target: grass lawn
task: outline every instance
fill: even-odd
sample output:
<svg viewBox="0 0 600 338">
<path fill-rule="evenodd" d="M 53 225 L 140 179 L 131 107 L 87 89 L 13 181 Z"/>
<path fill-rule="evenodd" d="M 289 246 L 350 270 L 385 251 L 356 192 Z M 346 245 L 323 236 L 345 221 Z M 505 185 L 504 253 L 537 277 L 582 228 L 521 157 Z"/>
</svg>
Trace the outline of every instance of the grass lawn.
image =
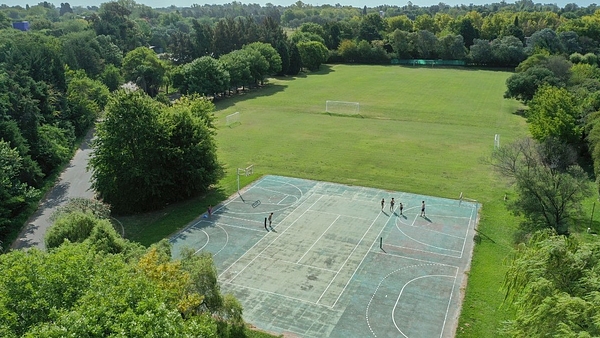
<svg viewBox="0 0 600 338">
<path fill-rule="evenodd" d="M 298 77 L 271 79 L 265 87 L 216 103 L 218 156 L 227 169 L 227 175 L 211 194 L 148 215 L 121 218 L 128 237 L 147 245 L 171 234 L 206 210 L 206 206 L 224 199 L 236 190 L 235 169 L 255 164 L 255 176 L 242 179 L 242 186 L 263 174 L 274 174 L 453 198 L 458 198 L 460 193 L 483 204 L 479 229 L 484 235 L 476 248 L 457 336 L 462 337 L 491 337 L 497 335 L 502 321 L 508 319 L 511 313 L 501 305 L 503 298 L 500 288 L 505 271 L 504 260 L 512 251 L 512 237 L 517 220 L 507 212 L 502 198 L 509 189 L 482 160 L 493 150 L 494 134 L 500 134 L 502 144 L 527 134 L 525 119 L 513 113 L 521 106 L 516 101 L 503 99 L 508 72 L 438 68 L 417 68 L 393 66 L 367 66 L 336 65 L 323 67 L 320 72 Z M 325 100 L 360 102 L 360 115 L 355 117 L 325 114 Z M 240 123 L 232 127 L 225 126 L 225 115 L 240 111 Z"/>
</svg>

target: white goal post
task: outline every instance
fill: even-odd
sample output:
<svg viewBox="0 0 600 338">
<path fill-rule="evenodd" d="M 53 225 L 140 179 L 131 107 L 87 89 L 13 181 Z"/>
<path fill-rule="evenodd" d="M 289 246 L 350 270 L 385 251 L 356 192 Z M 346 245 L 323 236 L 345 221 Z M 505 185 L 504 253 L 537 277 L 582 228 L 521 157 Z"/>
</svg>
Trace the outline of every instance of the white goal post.
<svg viewBox="0 0 600 338">
<path fill-rule="evenodd" d="M 239 123 L 240 119 L 240 113 L 238 112 L 236 112 L 232 114 L 226 116 L 226 125 L 229 126 L 233 125 L 234 124 Z"/>
<path fill-rule="evenodd" d="M 335 101 L 326 100 L 326 112 L 330 113 L 345 114 L 359 114 L 360 108 L 358 102 Z"/>
</svg>

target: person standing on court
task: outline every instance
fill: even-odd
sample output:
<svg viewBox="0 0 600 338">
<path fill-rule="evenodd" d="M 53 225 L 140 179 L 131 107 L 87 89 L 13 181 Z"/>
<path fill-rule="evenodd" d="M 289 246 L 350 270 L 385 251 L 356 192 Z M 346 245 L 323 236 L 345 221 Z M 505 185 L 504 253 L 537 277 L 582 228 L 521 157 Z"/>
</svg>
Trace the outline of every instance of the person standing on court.
<svg viewBox="0 0 600 338">
<path fill-rule="evenodd" d="M 400 215 L 403 215 L 403 205 L 400 201 L 399 205 Z"/>
<path fill-rule="evenodd" d="M 209 205 L 208 208 L 207 212 L 209 219 L 212 215 L 212 205 Z"/>
<path fill-rule="evenodd" d="M 272 221 L 273 213 L 272 211 L 268 217 L 269 225 L 269 226 L 272 230 L 272 225 L 271 227 Z"/>
<path fill-rule="evenodd" d="M 390 202 L 390 212 L 393 212 L 394 207 L 395 203 L 395 201 L 393 197 L 392 198 Z"/>
<path fill-rule="evenodd" d="M 426 202 L 422 201 L 421 212 L 420 216 L 423 217 L 425 217 L 425 203 Z"/>
<path fill-rule="evenodd" d="M 381 204 L 381 210 L 383 210 L 385 203 L 384 199 L 382 197 Z"/>
</svg>

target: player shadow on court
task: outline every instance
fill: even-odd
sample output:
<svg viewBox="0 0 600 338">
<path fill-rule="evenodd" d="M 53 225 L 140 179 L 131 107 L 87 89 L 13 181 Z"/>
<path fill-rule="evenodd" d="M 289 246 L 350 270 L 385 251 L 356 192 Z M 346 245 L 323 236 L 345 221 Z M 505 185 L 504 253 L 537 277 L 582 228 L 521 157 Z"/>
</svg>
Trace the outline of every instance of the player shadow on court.
<svg viewBox="0 0 600 338">
<path fill-rule="evenodd" d="M 431 223 L 432 222 L 431 219 L 426 216 L 423 216 L 424 219 Z"/>
<path fill-rule="evenodd" d="M 384 215 L 388 216 L 390 215 L 383 210 L 381 211 Z"/>
</svg>

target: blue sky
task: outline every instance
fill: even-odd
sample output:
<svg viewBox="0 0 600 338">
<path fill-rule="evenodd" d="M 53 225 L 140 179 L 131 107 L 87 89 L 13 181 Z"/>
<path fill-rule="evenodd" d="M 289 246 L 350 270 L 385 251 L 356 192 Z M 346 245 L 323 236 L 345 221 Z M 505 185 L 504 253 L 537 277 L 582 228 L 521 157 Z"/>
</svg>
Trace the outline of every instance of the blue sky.
<svg viewBox="0 0 600 338">
<path fill-rule="evenodd" d="M 303 2 L 308 4 L 317 5 L 329 4 L 334 5 L 337 3 L 361 8 L 366 5 L 368 7 L 373 7 L 386 4 L 401 6 L 406 5 L 409 1 L 363 0 L 308 0 Z M 168 1 L 154 0 L 136 0 L 136 2 L 144 4 L 154 8 L 163 7 L 167 7 L 173 5 L 181 7 L 188 7 L 194 4 L 219 4 L 230 3 L 232 0 L 215 0 L 207 2 L 202 2 L 191 0 L 172 0 Z M 61 2 L 67 2 L 72 6 L 90 6 L 94 5 L 99 6 L 101 3 L 109 1 L 85 0 L 60 0 L 57 2 L 53 0 L 45 0 L 55 4 L 58 8 Z M 535 3 L 554 3 L 561 7 L 569 3 L 575 3 L 582 7 L 585 7 L 593 3 L 598 3 L 593 0 L 575 1 L 571 0 L 551 1 L 538 1 L 534 0 Z M 296 0 L 259 0 L 257 1 L 238 1 L 242 3 L 257 3 L 264 6 L 267 2 L 275 5 L 288 6 L 296 2 Z M 478 5 L 496 2 L 500 2 L 500 0 L 487 1 L 475 0 L 452 0 L 448 1 L 441 1 L 449 5 L 472 4 Z M 0 2 L 9 6 L 20 5 L 24 7 L 27 4 L 34 5 L 44 0 L 34 0 L 30 2 L 19 0 L 0 0 Z M 438 4 L 440 0 L 412 0 L 413 5 L 428 6 Z M 514 1 L 506 1 L 510 3 Z"/>
</svg>

